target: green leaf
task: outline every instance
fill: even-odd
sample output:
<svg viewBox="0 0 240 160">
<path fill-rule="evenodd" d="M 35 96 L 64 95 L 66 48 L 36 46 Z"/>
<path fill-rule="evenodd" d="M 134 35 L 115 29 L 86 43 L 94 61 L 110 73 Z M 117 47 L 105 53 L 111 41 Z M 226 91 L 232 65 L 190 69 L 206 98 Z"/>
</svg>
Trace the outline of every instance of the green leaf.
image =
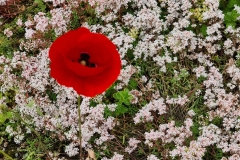
<svg viewBox="0 0 240 160">
<path fill-rule="evenodd" d="M 131 89 L 136 89 L 138 85 L 138 84 L 135 80 L 131 79 L 130 80 L 128 85 L 130 88 Z"/>
<path fill-rule="evenodd" d="M 207 26 L 204 24 L 203 24 L 200 29 L 200 33 L 201 32 L 203 36 L 207 36 Z"/>
<path fill-rule="evenodd" d="M 215 117 L 212 121 L 212 124 L 217 125 L 215 126 L 221 127 L 223 122 L 223 118 L 219 117 Z"/>
<path fill-rule="evenodd" d="M 133 60 L 134 58 L 133 49 L 128 49 L 126 54 L 129 59 L 129 60 Z"/>
<path fill-rule="evenodd" d="M 35 2 L 39 7 L 41 10 L 41 11 L 45 11 L 46 10 L 46 6 L 42 0 L 34 0 L 34 4 Z"/>
<path fill-rule="evenodd" d="M 227 27 L 232 26 L 232 28 L 235 28 L 236 24 L 236 22 L 228 22 L 230 23 L 226 23 L 226 28 L 229 28 Z"/>
<path fill-rule="evenodd" d="M 206 78 L 207 77 L 201 76 L 199 77 L 198 77 L 197 81 L 199 84 L 203 83 L 204 80 L 205 82 Z"/>
<path fill-rule="evenodd" d="M 124 115 L 122 114 L 129 113 L 129 109 L 127 107 L 120 103 L 118 103 L 114 112 L 112 111 L 107 107 L 104 109 L 104 117 L 106 118 L 110 116 L 115 116 L 113 117 Z"/>
<path fill-rule="evenodd" d="M 114 86 L 113 84 L 110 88 L 108 88 L 105 94 L 106 97 L 108 97 L 112 96 L 115 91 Z"/>
<path fill-rule="evenodd" d="M 240 15 L 240 14 L 238 14 L 236 10 L 233 10 L 231 13 L 231 17 L 232 21 L 237 21 L 237 19 Z"/>
<path fill-rule="evenodd" d="M 41 116 L 43 116 L 43 114 L 40 108 L 41 107 L 36 107 L 36 112 Z"/>
<path fill-rule="evenodd" d="M 125 103 L 123 104 L 130 105 L 130 100 L 133 98 L 132 95 L 129 94 L 129 90 L 127 89 L 122 90 L 124 91 L 120 91 L 114 94 L 113 95 L 114 98 L 119 101 L 120 104 Z"/>
<path fill-rule="evenodd" d="M 224 16 L 224 21 L 227 22 L 231 22 L 232 21 L 232 17 L 231 12 L 227 12 Z"/>
<path fill-rule="evenodd" d="M 50 100 L 52 101 L 56 101 L 57 97 L 57 94 L 50 90 L 47 90 L 46 92 L 49 97 Z"/>
<path fill-rule="evenodd" d="M 35 103 L 34 100 L 31 99 L 26 106 L 30 107 L 30 108 L 34 106 Z"/>
<path fill-rule="evenodd" d="M 240 4 L 239 0 L 229 0 L 227 6 L 227 8 L 233 8 L 235 4 L 236 5 L 239 5 Z"/>
<path fill-rule="evenodd" d="M 120 105 L 117 105 L 115 112 L 116 116 L 122 115 L 128 112 L 128 108 L 123 105 L 119 104 Z"/>
<path fill-rule="evenodd" d="M 227 8 L 233 8 L 234 6 L 235 5 L 236 5 L 238 0 L 229 0 L 228 5 L 227 3 Z"/>
<path fill-rule="evenodd" d="M 113 116 L 114 115 L 112 111 L 107 107 L 105 107 L 104 112 L 104 118 L 106 118 L 110 116 Z"/>
<path fill-rule="evenodd" d="M 0 123 L 4 123 L 6 119 L 7 119 L 5 115 L 1 113 L 0 116 Z"/>
<path fill-rule="evenodd" d="M 6 112 L 4 113 L 0 113 L 0 123 L 3 123 L 8 119 L 12 118 L 12 112 Z"/>
</svg>

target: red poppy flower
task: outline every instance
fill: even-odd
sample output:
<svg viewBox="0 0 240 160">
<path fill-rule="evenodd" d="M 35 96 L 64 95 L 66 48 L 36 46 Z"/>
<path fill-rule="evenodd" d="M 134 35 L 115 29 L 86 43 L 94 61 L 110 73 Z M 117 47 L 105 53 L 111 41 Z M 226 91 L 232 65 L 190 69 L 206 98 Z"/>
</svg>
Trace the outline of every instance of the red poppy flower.
<svg viewBox="0 0 240 160">
<path fill-rule="evenodd" d="M 51 68 L 50 75 L 57 80 L 59 84 L 69 87 L 73 87 L 73 89 L 77 91 L 77 93 L 85 96 L 92 97 L 103 92 L 111 86 L 117 78 L 120 73 L 121 65 L 120 57 L 117 51 L 115 46 L 107 37 L 102 34 L 95 33 L 91 33 L 87 28 L 81 27 L 76 30 L 69 31 L 55 40 L 50 48 L 49 57 L 51 61 L 50 68 Z"/>
</svg>

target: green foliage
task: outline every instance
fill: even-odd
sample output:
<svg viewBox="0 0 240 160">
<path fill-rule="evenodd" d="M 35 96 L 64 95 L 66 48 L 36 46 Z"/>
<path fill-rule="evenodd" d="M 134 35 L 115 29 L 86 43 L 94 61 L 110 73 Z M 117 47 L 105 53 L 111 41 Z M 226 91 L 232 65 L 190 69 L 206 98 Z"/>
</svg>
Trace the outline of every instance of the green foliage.
<svg viewBox="0 0 240 160">
<path fill-rule="evenodd" d="M 172 143 L 166 143 L 168 144 L 164 145 L 164 148 L 172 150 L 175 148 L 176 148 L 176 146 L 174 142 L 170 142 Z"/>
<path fill-rule="evenodd" d="M 153 129 L 154 131 L 154 127 L 153 123 L 149 122 L 147 123 L 146 124 L 146 130 L 150 131 L 151 130 Z"/>
<path fill-rule="evenodd" d="M 197 138 L 200 134 L 200 130 L 199 129 L 200 125 L 198 123 L 194 123 L 194 124 L 191 128 L 192 134 L 193 132 L 193 136 L 196 140 Z"/>
<path fill-rule="evenodd" d="M 128 108 L 126 106 L 120 104 L 119 106 L 118 104 L 114 112 L 112 112 L 107 106 L 104 110 L 104 117 L 106 118 L 110 116 L 111 116 L 115 117 L 120 116 L 128 112 Z"/>
<path fill-rule="evenodd" d="M 42 0 L 35 0 L 33 1 L 28 1 L 27 5 L 26 3 L 25 5 L 26 9 L 25 10 L 21 15 L 23 20 L 25 21 L 30 18 L 31 19 L 33 15 L 39 14 L 37 13 L 39 12 L 43 12 L 47 14 L 45 15 L 49 15 L 50 5 L 48 5 Z"/>
<path fill-rule="evenodd" d="M 50 100 L 52 101 L 56 101 L 57 94 L 48 89 L 47 88 L 46 93 L 49 97 Z"/>
<path fill-rule="evenodd" d="M 110 109 L 106 107 L 104 111 L 104 114 L 105 118 L 106 118 L 110 116 L 116 117 L 124 115 L 126 113 L 128 113 L 129 109 L 125 106 L 121 104 L 118 104 L 116 107 L 115 111 L 113 112 L 109 110 Z"/>
<path fill-rule="evenodd" d="M 27 104 L 26 106 L 30 107 L 31 109 L 33 107 L 35 103 L 34 100 L 31 99 Z"/>
<path fill-rule="evenodd" d="M 112 97 L 112 95 L 116 92 L 114 88 L 114 85 L 113 85 L 109 88 L 108 88 L 105 94 L 106 97 L 108 98 Z"/>
<path fill-rule="evenodd" d="M 118 104 L 115 111 L 115 115 L 118 116 L 122 115 L 128 112 L 128 108 L 125 106 L 121 104 Z"/>
<path fill-rule="evenodd" d="M 6 106 L 2 104 L 0 104 L 0 124 L 5 122 L 7 119 L 11 119 L 12 118 L 12 114 L 11 110 L 8 109 L 7 106 Z"/>
<path fill-rule="evenodd" d="M 236 66 L 240 68 L 240 59 L 237 59 L 236 62 Z"/>
<path fill-rule="evenodd" d="M 171 92 L 169 93 L 164 93 L 165 96 L 176 97 L 179 95 L 182 95 L 182 93 L 186 93 L 193 88 L 194 81 L 191 81 L 189 76 L 190 76 L 189 72 L 185 69 L 180 69 L 179 73 L 175 75 L 174 71 L 175 71 L 177 67 L 175 63 L 169 63 L 165 66 L 167 67 L 167 72 L 163 74 L 163 78 L 161 78 L 160 83 L 164 84 L 165 83 L 166 83 L 164 88 L 167 92 Z"/>
<path fill-rule="evenodd" d="M 189 76 L 189 74 L 187 70 L 185 69 L 180 69 L 180 71 L 179 75 L 180 79 L 183 78 L 188 78 Z"/>
<path fill-rule="evenodd" d="M 47 150 L 50 150 L 55 149 L 53 150 L 59 153 L 59 152 L 63 146 L 61 143 L 56 143 L 56 139 L 51 137 L 50 135 L 46 134 L 48 136 L 43 135 L 39 135 L 41 136 L 40 139 L 35 137 L 36 136 L 30 135 L 26 136 L 25 145 L 19 149 L 18 153 L 23 154 L 23 159 L 36 160 L 34 159 L 39 160 L 46 159 Z"/>
<path fill-rule="evenodd" d="M 104 113 L 105 117 L 112 116 L 120 116 L 125 114 L 126 113 L 130 113 L 128 112 L 132 113 L 134 112 L 135 114 L 135 109 L 130 107 L 131 103 L 130 102 L 133 97 L 129 94 L 129 90 L 127 89 L 122 90 L 124 91 L 120 91 L 113 94 L 113 98 L 117 101 L 116 103 L 117 105 L 115 111 L 115 112 L 110 111 L 107 107 L 105 108 Z"/>
<path fill-rule="evenodd" d="M 240 6 L 240 1 L 238 0 L 228 0 L 227 8 L 233 8 L 235 6 L 233 5 L 237 5 Z"/>
<path fill-rule="evenodd" d="M 44 38 L 49 40 L 53 41 L 57 38 L 53 29 L 51 29 L 44 32 Z"/>
<path fill-rule="evenodd" d="M 222 126 L 223 120 L 224 119 L 220 117 L 216 117 L 212 120 L 212 124 L 213 124 L 221 128 Z"/>
<path fill-rule="evenodd" d="M 18 43 L 19 43 L 21 38 L 24 37 L 25 29 L 22 27 L 16 27 L 16 29 L 14 33 L 14 34 L 17 38 L 18 39 Z M 15 23 L 17 22 L 15 21 L 14 21 Z"/>
<path fill-rule="evenodd" d="M 129 90 L 127 89 L 122 90 L 124 91 L 120 91 L 114 94 L 113 95 L 113 96 L 117 101 L 118 104 L 124 104 L 128 106 L 130 105 L 130 100 L 133 98 L 132 95 L 129 94 Z"/>
<path fill-rule="evenodd" d="M 220 0 L 220 6 L 219 8 L 223 11 L 224 15 L 224 22 L 226 26 L 227 27 L 232 26 L 234 29 L 236 26 L 238 22 L 237 19 L 238 16 L 239 18 L 240 14 L 237 13 L 234 9 L 234 5 L 240 6 L 240 1 L 238 0 Z"/>
<path fill-rule="evenodd" d="M 44 155 L 45 154 L 40 154 L 38 153 L 43 153 L 43 151 L 39 145 L 38 139 L 26 139 L 27 148 L 25 149 L 21 149 L 20 152 L 26 152 L 23 157 L 23 159 L 30 159 L 28 160 L 32 159 L 41 160 L 41 159 Z"/>
<path fill-rule="evenodd" d="M 6 57 L 11 58 L 13 56 L 13 52 L 12 43 L 10 39 L 5 36 L 4 36 L 0 34 L 0 56 L 3 55 L 8 56 Z"/>
<path fill-rule="evenodd" d="M 34 0 L 34 3 L 37 4 L 37 5 L 40 9 L 40 11 L 45 12 L 46 8 L 46 7 L 45 3 L 41 0 Z"/>
<path fill-rule="evenodd" d="M 138 83 L 133 79 L 131 78 L 128 84 L 128 88 L 132 90 L 137 88 L 138 87 Z"/>
<path fill-rule="evenodd" d="M 133 60 L 134 58 L 133 50 L 132 49 L 128 49 L 127 53 L 126 54 L 128 58 L 128 59 Z"/>
<path fill-rule="evenodd" d="M 130 29 L 126 27 L 122 27 L 122 29 L 124 32 L 125 33 L 131 32 L 130 31 Z"/>
<path fill-rule="evenodd" d="M 70 22 L 70 26 L 72 30 L 73 28 L 73 30 L 78 28 L 80 25 L 80 17 L 75 9 L 72 13 L 72 17 L 70 18 L 72 18 Z"/>
<path fill-rule="evenodd" d="M 101 24 L 103 23 L 102 19 L 96 16 L 95 9 L 89 5 L 87 5 L 85 11 L 84 16 L 86 16 L 86 20 L 89 25 Z"/>
<path fill-rule="evenodd" d="M 216 147 L 216 145 L 212 145 L 207 147 L 207 152 L 206 150 L 205 155 L 201 158 L 203 159 L 205 159 L 214 160 L 212 159 L 217 160 L 221 160 L 224 155 L 222 150 Z"/>
<path fill-rule="evenodd" d="M 204 24 L 203 24 L 200 29 L 201 34 L 205 37 L 207 36 L 207 26 Z"/>
<path fill-rule="evenodd" d="M 14 106 L 15 102 L 15 97 L 16 93 L 15 89 L 10 89 L 12 90 L 9 90 L 4 93 L 0 93 L 0 100 L 3 96 L 5 99 L 5 103 L 6 101 L 7 106 Z"/>
<path fill-rule="evenodd" d="M 198 83 L 203 83 L 203 80 L 204 82 L 207 78 L 203 76 L 200 76 L 197 80 Z"/>
<path fill-rule="evenodd" d="M 237 19 L 240 15 L 240 14 L 237 13 L 237 11 L 233 10 L 230 12 L 226 12 L 224 18 L 224 23 L 225 23 L 227 27 L 232 26 L 234 29 L 237 23 Z"/>
<path fill-rule="evenodd" d="M 4 112 L 6 113 L 2 112 L 4 113 L 0 113 L 0 123 L 3 123 L 8 119 L 12 118 L 12 112 Z"/>
</svg>

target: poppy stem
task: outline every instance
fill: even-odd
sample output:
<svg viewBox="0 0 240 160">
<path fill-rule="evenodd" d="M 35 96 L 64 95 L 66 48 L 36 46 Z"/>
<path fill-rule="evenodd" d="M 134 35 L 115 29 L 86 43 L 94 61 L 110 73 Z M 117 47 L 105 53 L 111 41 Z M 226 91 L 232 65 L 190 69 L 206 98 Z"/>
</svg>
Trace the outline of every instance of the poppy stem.
<svg viewBox="0 0 240 160">
<path fill-rule="evenodd" d="M 79 149 L 80 153 L 79 151 L 80 159 L 80 160 L 84 159 L 82 157 L 82 141 L 81 126 L 81 122 L 82 124 L 81 119 L 81 111 L 80 107 L 82 100 L 81 96 L 79 94 L 78 99 L 78 118 L 79 116 L 78 121 L 79 133 L 78 137 L 79 135 L 79 142 L 80 140 L 79 144 L 80 142 L 79 147 L 80 145 Z"/>
</svg>

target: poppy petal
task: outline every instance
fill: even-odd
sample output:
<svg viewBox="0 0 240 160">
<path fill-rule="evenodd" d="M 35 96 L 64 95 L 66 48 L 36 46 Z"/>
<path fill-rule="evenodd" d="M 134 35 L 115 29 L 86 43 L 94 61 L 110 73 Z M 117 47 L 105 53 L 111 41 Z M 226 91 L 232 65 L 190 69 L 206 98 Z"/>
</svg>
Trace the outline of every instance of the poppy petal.
<svg viewBox="0 0 240 160">
<path fill-rule="evenodd" d="M 78 29 L 70 31 L 64 34 L 55 40 L 53 44 L 51 45 L 49 53 L 49 57 L 51 61 L 55 59 L 55 56 L 58 56 L 60 52 L 62 54 L 64 53 L 68 53 L 71 49 L 76 47 L 78 44 L 78 39 L 82 36 L 86 34 L 88 34 L 91 32 L 86 28 L 82 27 Z"/>
</svg>

